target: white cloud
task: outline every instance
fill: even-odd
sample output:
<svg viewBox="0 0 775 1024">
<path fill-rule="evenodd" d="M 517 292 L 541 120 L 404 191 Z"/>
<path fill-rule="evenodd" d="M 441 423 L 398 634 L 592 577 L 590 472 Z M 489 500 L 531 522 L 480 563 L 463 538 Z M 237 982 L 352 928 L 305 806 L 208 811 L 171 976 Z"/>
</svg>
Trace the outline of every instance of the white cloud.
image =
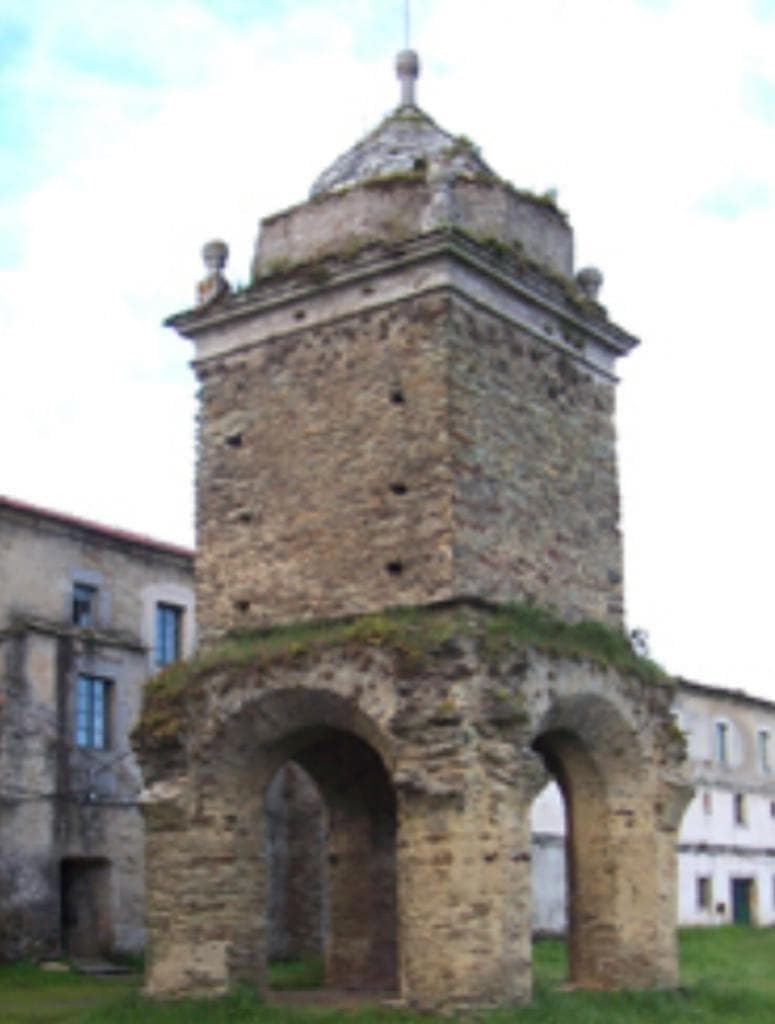
<svg viewBox="0 0 775 1024">
<path fill-rule="evenodd" d="M 518 5 L 481 0 L 475 10 L 461 0 L 416 0 L 413 35 L 424 64 L 419 100 L 447 129 L 472 136 L 498 172 L 538 191 L 555 185 L 577 231 L 578 264 L 597 263 L 606 275 L 604 297 L 615 319 L 644 338 L 644 346 L 623 364 L 620 422 L 630 618 L 650 630 L 656 655 L 689 676 L 775 694 L 775 662 L 766 641 L 775 556 L 769 530 L 775 511 L 770 474 L 773 415 L 769 391 L 775 361 L 769 301 L 775 214 L 769 192 L 723 219 L 708 204 L 708 196 L 744 196 L 751 183 L 771 186 L 775 167 L 771 121 L 751 97 L 751 81 L 775 81 L 775 19 L 759 20 L 745 4 L 709 4 L 693 0 L 653 6 L 626 0 L 526 0 Z M 241 9 L 241 19 L 218 16 L 218 7 L 188 0 L 108 5 L 82 1 L 14 9 L 33 30 L 32 44 L 6 74 L 34 122 L 29 185 L 0 204 L 0 222 L 17 232 L 0 275 L 0 318 L 5 360 L 0 389 L 1 490 L 174 539 L 189 539 L 193 402 L 186 344 L 158 326 L 164 316 L 188 304 L 200 269 L 198 250 L 206 238 L 222 234 L 232 247 L 231 275 L 245 280 L 258 217 L 303 198 L 316 174 L 397 100 L 391 60 L 401 41 L 401 8 L 343 0 Z"/>
</svg>

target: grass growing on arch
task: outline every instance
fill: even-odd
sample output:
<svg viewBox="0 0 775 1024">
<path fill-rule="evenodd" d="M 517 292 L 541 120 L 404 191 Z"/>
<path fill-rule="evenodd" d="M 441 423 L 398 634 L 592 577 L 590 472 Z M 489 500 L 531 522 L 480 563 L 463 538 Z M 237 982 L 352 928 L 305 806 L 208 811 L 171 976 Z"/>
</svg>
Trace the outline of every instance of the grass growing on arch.
<svg viewBox="0 0 775 1024">
<path fill-rule="evenodd" d="M 489 606 L 482 602 L 463 602 L 421 607 L 399 607 L 344 619 L 322 620 L 232 632 L 191 660 L 168 666 L 146 684 L 142 719 L 132 734 L 139 746 L 176 744 L 181 723 L 182 705 L 212 673 L 244 668 L 261 672 L 275 666 L 299 663 L 332 648 L 381 649 L 394 653 L 399 675 L 420 674 L 432 659 L 446 656 L 453 641 L 467 637 L 478 643 L 484 655 L 494 659 L 513 650 L 533 648 L 554 657 L 588 660 L 604 668 L 609 667 L 654 685 L 669 682 L 669 678 L 657 664 L 634 653 L 626 635 L 611 625 L 596 621 L 566 622 L 547 610 L 531 605 Z"/>
<path fill-rule="evenodd" d="M 772 1024 L 775 1018 L 775 930 L 729 927 L 714 929 L 689 929 L 680 934 L 683 987 L 675 992 L 599 993 L 564 991 L 564 945 L 556 941 L 538 942 L 534 948 L 536 985 L 534 1003 L 529 1007 L 488 1011 L 464 1019 L 482 1024 L 625 1024 Z M 306 1007 L 264 1006 L 247 988 L 213 1001 L 196 1000 L 170 1003 L 151 1002 L 138 995 L 139 978 L 92 978 L 66 974 L 48 974 L 32 966 L 1 966 L 0 971 L 0 1021 L 4 1024 L 187 1024 L 342 1024 L 386 1024 L 442 1024 L 450 1019 L 383 1008 L 342 1009 L 329 1006 Z M 288 965 L 279 966 L 287 978 Z"/>
</svg>

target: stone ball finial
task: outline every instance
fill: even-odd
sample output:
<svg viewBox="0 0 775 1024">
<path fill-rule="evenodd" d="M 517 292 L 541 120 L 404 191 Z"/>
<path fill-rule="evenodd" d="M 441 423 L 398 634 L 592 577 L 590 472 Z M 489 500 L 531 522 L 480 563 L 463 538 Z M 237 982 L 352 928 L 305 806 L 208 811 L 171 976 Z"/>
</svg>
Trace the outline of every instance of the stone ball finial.
<svg viewBox="0 0 775 1024">
<path fill-rule="evenodd" d="M 221 274 L 224 269 L 228 260 L 229 252 L 227 244 L 221 240 L 217 239 L 206 242 L 202 249 L 202 258 L 206 268 L 211 273 Z"/>
<path fill-rule="evenodd" d="M 227 244 L 221 240 L 210 240 L 203 246 L 201 254 L 207 273 L 204 279 L 197 284 L 196 294 L 198 306 L 205 305 L 213 301 L 229 291 L 229 285 L 223 274 L 228 258 L 229 252 Z"/>
<path fill-rule="evenodd" d="M 603 276 L 600 270 L 595 267 L 591 266 L 580 269 L 576 275 L 576 282 L 585 297 L 593 301 L 598 301 L 599 293 L 603 283 Z"/>
<path fill-rule="evenodd" d="M 400 106 L 415 106 L 415 83 L 420 71 L 420 64 L 418 55 L 414 50 L 406 49 L 399 52 L 396 59 L 396 73 L 401 85 L 401 97 Z"/>
</svg>

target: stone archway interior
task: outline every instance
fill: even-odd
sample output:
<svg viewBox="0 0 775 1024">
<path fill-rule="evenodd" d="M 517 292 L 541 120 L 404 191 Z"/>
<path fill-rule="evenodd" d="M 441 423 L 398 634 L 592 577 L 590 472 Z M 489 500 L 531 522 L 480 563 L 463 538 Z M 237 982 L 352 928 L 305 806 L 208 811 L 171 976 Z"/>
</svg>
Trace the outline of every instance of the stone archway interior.
<svg viewBox="0 0 775 1024">
<path fill-rule="evenodd" d="M 289 761 L 278 770 L 266 790 L 265 799 L 267 877 L 266 909 L 267 917 L 267 953 L 269 961 L 317 961 L 322 959 L 327 925 L 327 904 L 325 850 L 328 826 L 320 793 L 314 781 L 297 762 Z"/>
<path fill-rule="evenodd" d="M 284 884 L 286 897 L 304 904 L 301 908 L 308 916 L 307 947 L 286 945 L 285 955 L 314 951 L 314 918 L 317 914 L 325 962 L 325 985 L 330 988 L 380 992 L 397 990 L 396 848 L 396 802 L 393 788 L 381 759 L 368 744 L 351 733 L 327 727 L 307 729 L 287 738 L 281 749 L 293 759 L 282 768 L 286 794 L 292 798 L 282 812 L 292 817 L 306 806 L 310 816 L 305 823 L 298 822 L 297 849 L 287 848 L 282 880 L 275 873 L 275 883 Z M 271 826 L 269 821 L 270 889 L 268 904 L 270 957 L 278 945 L 272 935 L 272 908 L 278 894 L 272 892 Z M 310 779 L 320 797 L 322 815 L 316 816 L 309 788 Z M 272 781 L 267 791 L 267 809 L 278 809 Z"/>
</svg>

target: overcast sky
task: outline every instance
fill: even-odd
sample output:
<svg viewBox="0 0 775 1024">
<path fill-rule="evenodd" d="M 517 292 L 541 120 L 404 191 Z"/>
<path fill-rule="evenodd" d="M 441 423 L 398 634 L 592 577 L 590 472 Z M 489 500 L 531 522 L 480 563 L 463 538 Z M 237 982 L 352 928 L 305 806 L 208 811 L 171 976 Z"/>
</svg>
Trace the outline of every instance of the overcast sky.
<svg viewBox="0 0 775 1024">
<path fill-rule="evenodd" d="M 555 189 L 576 231 L 577 265 L 596 264 L 606 276 L 602 298 L 614 320 L 643 339 L 643 345 L 620 365 L 619 427 L 629 625 L 648 629 L 654 656 L 674 673 L 775 698 L 775 488 L 773 484 L 775 239 L 775 0 L 412 0 L 412 42 L 422 56 L 419 102 L 445 129 L 474 138 L 490 165 L 521 188 Z M 230 279 L 244 283 L 259 217 L 302 200 L 315 176 L 398 102 L 392 59 L 404 41 L 402 0 L 0 0 L 0 493 L 183 543 L 192 543 L 194 394 L 187 343 L 159 325 L 166 314 L 191 306 L 202 242 L 219 235 L 231 246 Z"/>
</svg>

